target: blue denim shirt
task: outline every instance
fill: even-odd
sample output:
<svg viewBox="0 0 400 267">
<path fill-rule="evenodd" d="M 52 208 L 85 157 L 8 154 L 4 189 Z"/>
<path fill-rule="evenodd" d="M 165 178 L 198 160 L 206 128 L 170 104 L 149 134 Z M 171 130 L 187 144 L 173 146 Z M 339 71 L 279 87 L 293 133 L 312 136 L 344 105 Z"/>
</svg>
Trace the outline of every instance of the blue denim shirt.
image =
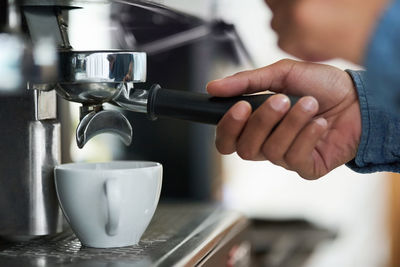
<svg viewBox="0 0 400 267">
<path fill-rule="evenodd" d="M 362 129 L 362 134 L 357 154 L 354 160 L 353 160 L 346 165 L 357 172 L 366 173 L 380 171 L 400 172 L 400 0 L 395 0 L 390 4 L 377 24 L 375 31 L 368 47 L 365 59 L 366 72 L 354 71 L 347 71 L 352 77 L 357 90 L 361 109 Z"/>
</svg>

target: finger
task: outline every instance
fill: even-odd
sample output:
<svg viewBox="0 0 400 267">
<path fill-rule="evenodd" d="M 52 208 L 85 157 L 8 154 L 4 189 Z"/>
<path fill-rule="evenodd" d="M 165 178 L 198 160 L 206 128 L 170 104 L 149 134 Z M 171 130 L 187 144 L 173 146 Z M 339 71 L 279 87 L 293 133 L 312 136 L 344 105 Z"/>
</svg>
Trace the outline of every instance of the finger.
<svg viewBox="0 0 400 267">
<path fill-rule="evenodd" d="M 328 122 L 323 118 L 319 118 L 314 120 L 299 134 L 294 143 L 293 143 L 285 157 L 285 160 L 289 167 L 289 169 L 296 171 L 302 177 L 306 179 L 315 179 L 320 177 L 326 174 L 328 170 L 323 162 L 323 160 L 317 150 L 315 149 L 320 139 L 328 128 Z"/>
<path fill-rule="evenodd" d="M 251 115 L 237 143 L 237 152 L 240 157 L 247 160 L 256 160 L 265 159 L 260 152 L 260 149 L 265 140 L 275 126 L 284 116 L 290 107 L 290 102 L 288 97 L 282 94 L 278 94 L 271 97 Z"/>
<path fill-rule="evenodd" d="M 236 151 L 236 144 L 239 137 L 250 115 L 252 110 L 250 104 L 245 101 L 239 101 L 229 110 L 219 122 L 216 129 L 216 138 L 215 142 L 218 150 L 221 154 L 230 154 Z"/>
<path fill-rule="evenodd" d="M 287 114 L 277 128 L 263 145 L 262 149 L 262 153 L 265 155 L 266 159 L 279 166 L 287 167 L 284 157 L 291 145 L 295 141 L 296 137 L 301 131 L 310 121 L 313 117 L 318 111 L 318 103 L 315 98 L 311 97 L 303 97 L 296 104 Z"/>
<path fill-rule="evenodd" d="M 268 66 L 254 70 L 241 72 L 223 79 L 212 81 L 207 85 L 207 90 L 211 95 L 223 97 L 227 97 L 258 92 L 268 90 L 272 90 L 276 92 L 283 92 L 284 86 L 284 82 L 286 77 L 296 62 L 296 61 L 285 59 Z"/>
</svg>

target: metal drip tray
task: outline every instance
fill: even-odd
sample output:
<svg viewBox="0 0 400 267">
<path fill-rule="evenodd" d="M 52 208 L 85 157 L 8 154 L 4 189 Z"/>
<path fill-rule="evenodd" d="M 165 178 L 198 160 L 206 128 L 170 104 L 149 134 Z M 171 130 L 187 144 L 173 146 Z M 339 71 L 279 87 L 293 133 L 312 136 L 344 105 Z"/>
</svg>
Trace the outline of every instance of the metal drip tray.
<svg viewBox="0 0 400 267">
<path fill-rule="evenodd" d="M 160 204 L 150 225 L 138 245 L 120 248 L 104 249 L 99 249 L 84 247 L 70 229 L 56 235 L 44 237 L 25 242 L 13 243 L 1 241 L 0 246 L 0 266 L 95 266 L 152 266 L 193 265 L 198 263 L 217 246 L 221 243 L 225 236 L 232 231 L 243 231 L 247 226 L 247 220 L 237 213 L 225 211 L 218 207 L 205 205 L 166 205 Z"/>
</svg>

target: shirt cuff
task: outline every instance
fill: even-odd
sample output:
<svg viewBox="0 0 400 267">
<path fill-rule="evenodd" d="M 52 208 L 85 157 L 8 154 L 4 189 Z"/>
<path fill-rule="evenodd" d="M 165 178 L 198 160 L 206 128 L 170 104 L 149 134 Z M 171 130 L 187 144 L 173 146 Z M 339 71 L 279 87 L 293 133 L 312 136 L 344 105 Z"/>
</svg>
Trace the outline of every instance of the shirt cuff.
<svg viewBox="0 0 400 267">
<path fill-rule="evenodd" d="M 381 171 L 400 172 L 400 116 L 387 111 L 375 98 L 371 92 L 371 88 L 366 82 L 366 77 L 367 73 L 364 71 L 358 71 L 346 70 L 352 78 L 357 91 L 360 107 L 362 130 L 360 142 L 356 156 L 354 159 L 346 164 L 350 168 L 355 171 L 361 173 L 369 173 Z"/>
</svg>

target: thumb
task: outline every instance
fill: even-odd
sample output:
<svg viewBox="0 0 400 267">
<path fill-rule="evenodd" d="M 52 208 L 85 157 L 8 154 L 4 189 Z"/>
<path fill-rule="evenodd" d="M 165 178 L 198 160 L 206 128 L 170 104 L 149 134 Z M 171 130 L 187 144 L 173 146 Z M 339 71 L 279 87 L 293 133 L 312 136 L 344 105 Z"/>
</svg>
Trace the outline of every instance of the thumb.
<svg viewBox="0 0 400 267">
<path fill-rule="evenodd" d="M 288 73 L 289 73 L 296 61 L 285 59 L 265 67 L 253 70 L 240 72 L 222 79 L 212 81 L 208 83 L 206 88 L 209 94 L 221 97 L 228 97 L 245 94 L 249 94 L 269 90 L 279 93 L 285 89 L 283 84 Z"/>
</svg>

